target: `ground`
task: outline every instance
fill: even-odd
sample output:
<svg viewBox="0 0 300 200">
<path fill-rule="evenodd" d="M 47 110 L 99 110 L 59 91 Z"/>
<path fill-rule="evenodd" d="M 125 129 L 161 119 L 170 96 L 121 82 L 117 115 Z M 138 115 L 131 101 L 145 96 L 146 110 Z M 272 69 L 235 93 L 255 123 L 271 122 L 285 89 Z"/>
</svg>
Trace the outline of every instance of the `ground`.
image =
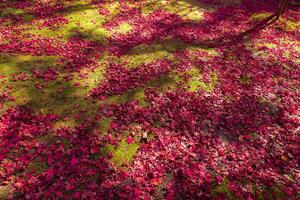
<svg viewBox="0 0 300 200">
<path fill-rule="evenodd" d="M 300 184 L 299 168 L 300 154 L 300 89 L 299 6 L 295 4 L 289 6 L 285 14 L 274 23 L 246 35 L 242 34 L 262 22 L 276 11 L 278 1 L 224 0 L 147 0 L 136 1 L 126 0 L 99 1 L 91 0 L 51 0 L 19 1 L 0 1 L 0 199 L 291 199 L 299 198 Z M 147 141 L 141 139 L 147 132 Z"/>
</svg>

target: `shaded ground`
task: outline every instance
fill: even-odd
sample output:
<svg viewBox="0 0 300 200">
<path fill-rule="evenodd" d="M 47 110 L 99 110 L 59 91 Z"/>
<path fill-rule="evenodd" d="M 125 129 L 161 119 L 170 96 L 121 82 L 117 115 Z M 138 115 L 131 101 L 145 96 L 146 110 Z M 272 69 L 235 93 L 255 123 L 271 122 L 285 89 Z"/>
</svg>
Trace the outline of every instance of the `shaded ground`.
<svg viewBox="0 0 300 200">
<path fill-rule="evenodd" d="M 241 37 L 235 36 L 250 29 L 275 12 L 278 2 L 219 0 L 211 1 L 197 0 L 109 1 L 71 0 L 65 1 L 52 0 L 36 1 L 0 1 L 0 184 L 0 199 L 163 199 L 278 199 L 299 198 L 299 162 L 300 158 L 299 99 L 300 72 L 299 67 L 299 6 L 290 4 L 288 11 L 280 20 L 260 31 Z M 146 131 L 148 143 L 140 141 Z M 219 41 L 215 45 L 208 41 Z"/>
</svg>

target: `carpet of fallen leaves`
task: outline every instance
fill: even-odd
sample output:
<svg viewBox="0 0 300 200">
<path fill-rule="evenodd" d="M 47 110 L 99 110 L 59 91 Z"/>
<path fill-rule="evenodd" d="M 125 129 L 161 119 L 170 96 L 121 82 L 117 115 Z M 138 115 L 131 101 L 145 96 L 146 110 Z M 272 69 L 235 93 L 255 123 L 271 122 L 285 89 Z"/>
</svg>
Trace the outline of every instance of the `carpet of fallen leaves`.
<svg viewBox="0 0 300 200">
<path fill-rule="evenodd" d="M 263 29 L 242 37 L 238 36 L 275 12 L 279 1 L 227 0 L 116 0 L 108 1 L 86 0 L 1 0 L 0 8 L 0 199 L 249 199 L 298 199 L 300 189 L 300 70 L 299 5 L 290 4 L 286 13 L 279 20 Z"/>
</svg>

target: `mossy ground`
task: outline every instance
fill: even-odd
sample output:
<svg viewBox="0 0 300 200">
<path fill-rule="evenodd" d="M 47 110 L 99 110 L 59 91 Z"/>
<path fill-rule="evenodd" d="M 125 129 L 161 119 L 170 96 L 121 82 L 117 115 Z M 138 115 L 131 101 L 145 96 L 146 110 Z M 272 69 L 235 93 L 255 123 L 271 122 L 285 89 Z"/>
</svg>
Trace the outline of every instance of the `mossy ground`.
<svg viewBox="0 0 300 200">
<path fill-rule="evenodd" d="M 147 101 L 144 92 L 146 88 L 151 87 L 161 90 L 176 89 L 181 80 L 179 74 L 172 72 L 150 81 L 144 86 L 120 95 L 109 96 L 105 100 L 95 103 L 89 98 L 85 98 L 90 90 L 96 87 L 104 78 L 104 74 L 108 61 L 123 63 L 127 68 L 134 68 L 161 59 L 166 59 L 176 62 L 174 52 L 184 49 L 192 53 L 205 51 L 209 54 L 202 59 L 210 59 L 219 54 L 213 49 L 206 49 L 190 45 L 177 41 L 157 42 L 151 45 L 142 44 L 135 47 L 125 56 L 108 56 L 105 51 L 97 67 L 93 70 L 84 69 L 74 74 L 72 80 L 66 81 L 62 77 L 67 74 L 63 69 L 63 64 L 58 62 L 59 57 L 26 55 L 0 54 L 0 71 L 1 81 L 0 92 L 8 91 L 16 100 L 5 102 L 0 110 L 1 115 L 9 108 L 19 105 L 26 105 L 38 113 L 52 113 L 65 116 L 64 120 L 57 121 L 55 127 L 68 126 L 73 127 L 89 116 L 93 115 L 99 104 L 108 104 L 123 103 L 135 100 L 139 102 L 141 106 L 147 106 Z M 99 14 L 98 8 L 86 0 L 65 3 L 68 8 L 65 12 L 57 13 L 57 16 L 64 16 L 69 23 L 40 28 L 41 21 L 36 21 L 33 15 L 27 13 L 25 9 L 6 8 L 0 12 L 1 17 L 12 15 L 22 16 L 26 22 L 19 27 L 26 30 L 22 32 L 26 38 L 29 34 L 49 38 L 53 38 L 64 43 L 68 41 L 71 37 L 79 34 L 89 40 L 99 42 L 106 46 L 109 38 L 114 34 L 125 34 L 130 32 L 133 28 L 130 22 L 124 22 L 112 30 L 107 30 L 103 25 L 121 11 L 118 1 L 106 3 L 105 8 L 109 11 L 108 15 Z M 204 10 L 197 1 L 172 1 L 160 0 L 158 1 L 142 1 L 143 6 L 142 13 L 146 15 L 159 9 L 176 14 L 187 20 L 198 21 L 204 20 Z M 103 153 L 111 152 L 113 156 L 112 161 L 117 167 L 130 163 L 139 147 L 137 136 L 133 144 L 127 144 L 125 137 L 118 146 L 109 145 L 102 149 Z M 195 92 L 201 89 L 207 92 L 212 92 L 218 83 L 218 75 L 212 71 L 209 84 L 203 82 L 201 73 L 198 69 L 194 68 L 187 72 L 190 78 L 187 84 L 183 86 L 188 91 Z M 44 84 L 44 81 L 33 76 L 32 69 L 45 70 L 49 67 L 54 67 L 59 73 L 56 80 L 47 82 L 42 89 L 37 89 L 36 84 Z M 291 20 L 282 18 L 279 22 L 286 31 L 296 30 L 299 28 L 299 23 Z M 98 129 L 101 134 L 106 134 L 110 126 L 112 119 L 108 118 L 102 118 Z M 47 168 L 44 164 L 38 161 L 30 164 L 28 170 L 35 170 L 37 174 Z M 224 193 L 229 197 L 226 181 L 214 189 L 212 193 Z M 248 20 L 258 21 L 268 17 L 270 13 L 256 13 Z M 269 43 L 259 43 L 255 46 L 265 46 L 269 48 L 276 48 L 277 44 Z M 0 199 L 7 195 L 7 188 L 0 187 Z M 241 77 L 240 81 L 246 85 L 251 81 L 251 77 Z M 25 75 L 25 80 L 15 80 L 14 76 Z M 80 78 L 80 73 L 87 73 L 86 78 Z M 295 50 L 299 52 L 299 47 L 295 44 Z M 4 24 L 9 27 L 12 23 L 8 22 Z M 0 44 L 8 41 L 2 41 L 0 34 Z M 81 86 L 75 86 L 77 82 Z"/>
</svg>

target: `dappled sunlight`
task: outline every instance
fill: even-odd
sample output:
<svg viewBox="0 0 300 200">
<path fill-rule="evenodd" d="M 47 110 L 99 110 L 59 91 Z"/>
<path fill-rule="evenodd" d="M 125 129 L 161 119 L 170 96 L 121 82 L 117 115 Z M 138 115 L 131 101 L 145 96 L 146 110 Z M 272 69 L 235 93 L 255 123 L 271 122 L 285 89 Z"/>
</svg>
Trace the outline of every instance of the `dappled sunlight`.
<svg viewBox="0 0 300 200">
<path fill-rule="evenodd" d="M 90 0 L 71 0 L 65 1 L 51 0 L 21 1 L 0 1 L 0 199 L 270 199 L 283 199 L 289 197 L 299 197 L 299 114 L 299 26 L 295 12 L 300 8 L 290 3 L 287 11 L 276 21 L 268 22 L 278 7 L 278 1 L 224 0 L 143 0 L 139 1 L 125 0 L 100 1 Z"/>
</svg>

